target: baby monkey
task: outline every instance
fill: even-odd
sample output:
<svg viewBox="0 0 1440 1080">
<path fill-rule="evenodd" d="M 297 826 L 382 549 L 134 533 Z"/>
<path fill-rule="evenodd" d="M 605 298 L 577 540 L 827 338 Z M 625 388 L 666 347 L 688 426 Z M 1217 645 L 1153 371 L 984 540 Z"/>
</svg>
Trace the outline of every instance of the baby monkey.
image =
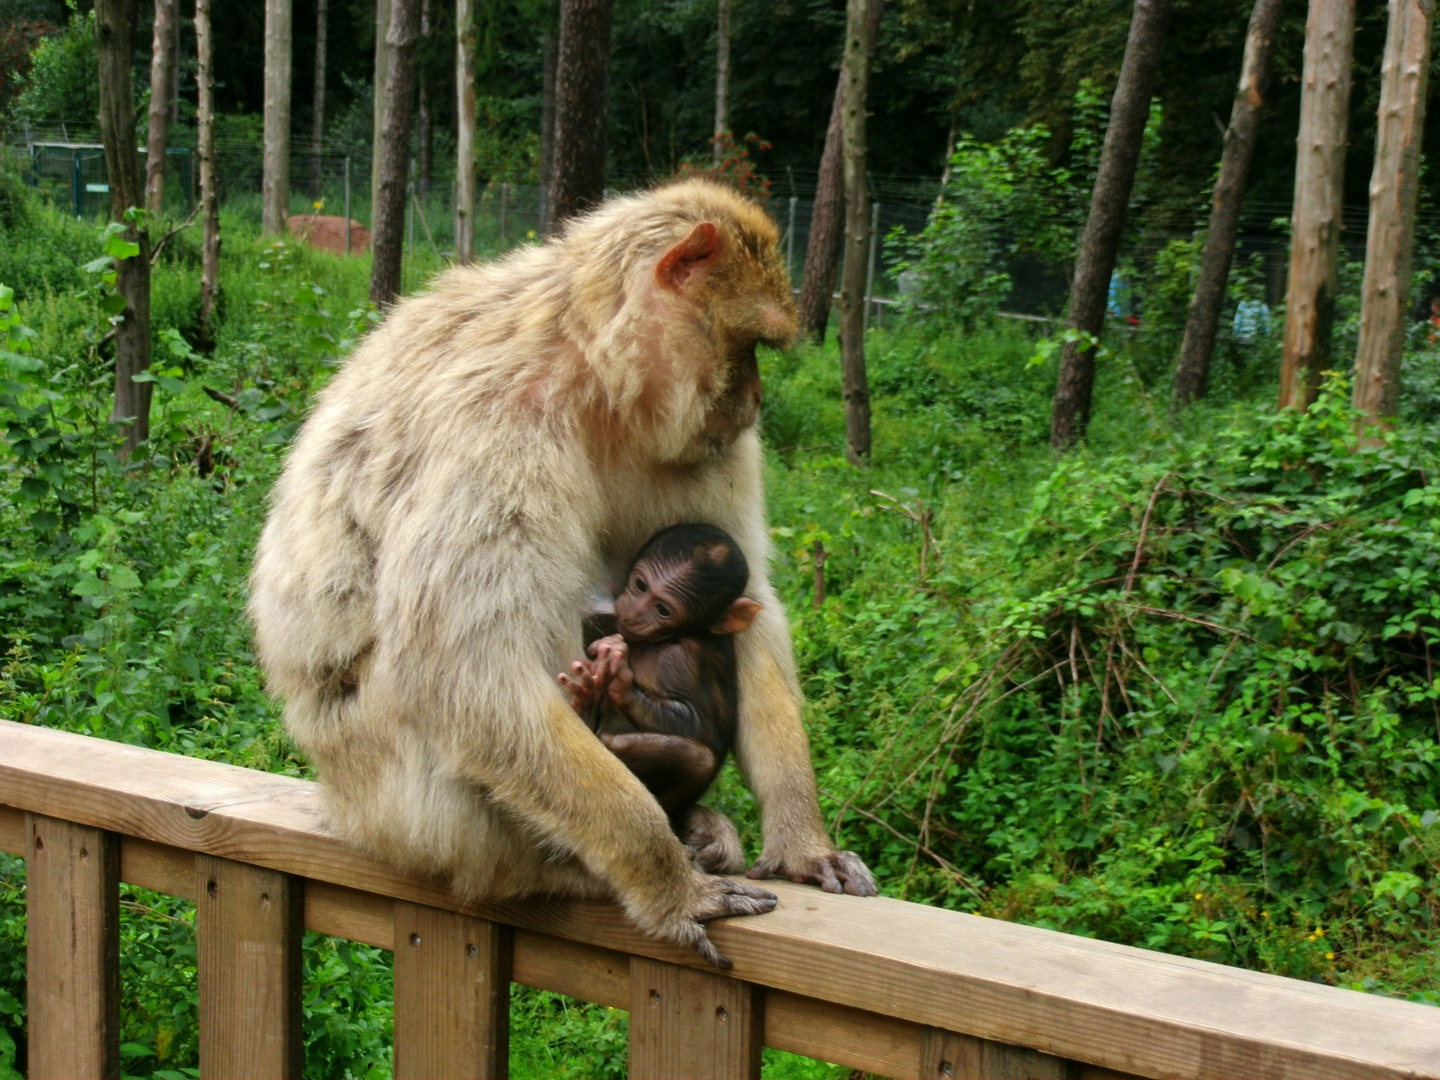
<svg viewBox="0 0 1440 1080">
<path fill-rule="evenodd" d="M 653 794 L 700 865 L 713 873 L 734 873 L 744 868 L 743 857 L 734 827 L 721 813 L 695 805 L 717 775 L 734 741 L 739 692 L 733 635 L 750 627 L 762 605 L 742 595 L 750 576 L 747 562 L 737 543 L 725 531 L 707 524 L 674 525 L 653 536 L 639 552 L 614 603 L 615 632 L 588 644 L 590 660 L 578 661 L 557 679 L 570 696 L 572 707 Z"/>
</svg>

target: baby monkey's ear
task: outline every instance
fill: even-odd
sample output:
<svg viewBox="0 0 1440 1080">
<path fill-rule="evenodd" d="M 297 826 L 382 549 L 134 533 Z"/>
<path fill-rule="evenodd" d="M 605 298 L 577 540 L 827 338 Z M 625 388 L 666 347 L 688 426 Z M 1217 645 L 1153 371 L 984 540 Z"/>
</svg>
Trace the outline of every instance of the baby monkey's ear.
<svg viewBox="0 0 1440 1080">
<path fill-rule="evenodd" d="M 688 235 L 663 255 L 656 266 L 655 274 L 657 282 L 663 287 L 675 292 L 681 292 L 704 276 L 715 262 L 720 246 L 718 231 L 712 222 L 701 222 L 693 227 Z"/>
<path fill-rule="evenodd" d="M 732 634 L 742 632 L 751 626 L 762 609 L 762 605 L 752 599 L 741 597 L 735 601 L 717 623 L 711 627 L 711 632 L 717 634 Z"/>
</svg>

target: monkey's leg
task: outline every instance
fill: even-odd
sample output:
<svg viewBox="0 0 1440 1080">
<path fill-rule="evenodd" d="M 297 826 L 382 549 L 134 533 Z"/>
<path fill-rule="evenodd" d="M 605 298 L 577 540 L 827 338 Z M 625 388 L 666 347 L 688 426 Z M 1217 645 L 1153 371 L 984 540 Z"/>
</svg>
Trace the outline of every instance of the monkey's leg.
<svg viewBox="0 0 1440 1080">
<path fill-rule="evenodd" d="M 718 771 L 720 763 L 712 750 L 697 740 L 675 735 L 646 732 L 627 732 L 602 736 L 601 741 L 649 789 L 666 813 L 672 816 L 695 802 L 705 791 Z"/>
<path fill-rule="evenodd" d="M 696 865 L 707 872 L 724 875 L 737 874 L 745 869 L 744 853 L 736 827 L 726 815 L 712 808 L 697 804 L 685 811 L 676 828 L 676 833 L 690 852 Z"/>
</svg>

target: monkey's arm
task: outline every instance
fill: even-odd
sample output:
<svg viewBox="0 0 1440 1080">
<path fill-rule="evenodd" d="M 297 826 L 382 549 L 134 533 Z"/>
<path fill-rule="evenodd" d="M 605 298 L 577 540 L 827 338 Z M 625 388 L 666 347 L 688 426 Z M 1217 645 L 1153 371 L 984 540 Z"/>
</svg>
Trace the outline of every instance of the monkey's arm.
<svg viewBox="0 0 1440 1080">
<path fill-rule="evenodd" d="M 792 880 L 819 884 L 825 891 L 877 895 L 872 874 L 855 853 L 836 850 L 822 824 L 809 743 L 801 720 L 802 697 L 796 677 L 790 633 L 782 603 L 768 582 L 769 541 L 765 521 L 758 438 L 752 433 L 737 441 L 733 466 L 737 493 L 728 503 L 727 513 L 714 521 L 738 538 L 751 567 L 751 581 L 745 593 L 763 606 L 752 628 L 735 636 L 739 683 L 739 713 L 734 750 L 737 763 L 762 809 L 763 855 L 750 871 L 750 877 L 783 876 Z"/>
</svg>

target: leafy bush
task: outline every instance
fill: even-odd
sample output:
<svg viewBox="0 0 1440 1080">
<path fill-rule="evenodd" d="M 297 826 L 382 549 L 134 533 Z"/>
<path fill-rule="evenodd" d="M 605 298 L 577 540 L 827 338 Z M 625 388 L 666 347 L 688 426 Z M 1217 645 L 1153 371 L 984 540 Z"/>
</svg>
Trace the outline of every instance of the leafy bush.
<svg viewBox="0 0 1440 1080">
<path fill-rule="evenodd" d="M 94 123 L 99 114 L 99 94 L 96 74 L 98 62 L 94 14 L 73 12 L 63 33 L 42 39 L 31 55 L 32 65 L 14 105 L 16 114 L 33 122 L 51 122 Z"/>
</svg>

